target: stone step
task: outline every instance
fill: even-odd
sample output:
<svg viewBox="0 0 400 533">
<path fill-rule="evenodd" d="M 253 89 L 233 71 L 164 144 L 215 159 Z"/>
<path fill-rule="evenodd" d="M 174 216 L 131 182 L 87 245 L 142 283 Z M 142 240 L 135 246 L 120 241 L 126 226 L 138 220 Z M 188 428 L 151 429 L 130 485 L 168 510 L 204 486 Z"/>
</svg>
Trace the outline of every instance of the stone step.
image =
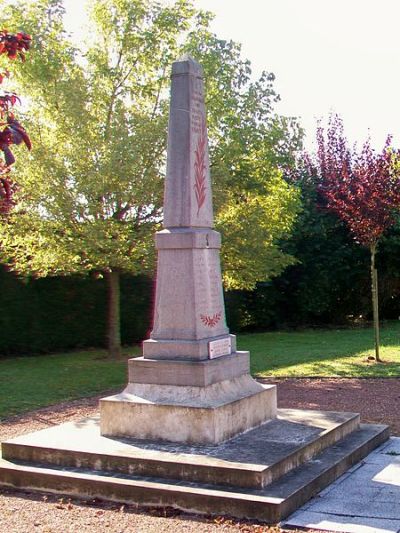
<svg viewBox="0 0 400 533">
<path fill-rule="evenodd" d="M 263 489 L 209 485 L 204 483 L 124 475 L 125 474 L 63 467 L 48 467 L 0 459 L 0 485 L 10 487 L 45 491 L 86 498 L 97 498 L 121 502 L 153 506 L 169 506 L 196 513 L 222 514 L 245 518 L 259 519 L 271 523 L 277 523 L 342 474 L 388 438 L 389 434 L 387 426 L 377 425 L 361 425 L 360 427 L 297 468 L 289 472 Z"/>
<path fill-rule="evenodd" d="M 13 439 L 2 444 L 3 458 L 12 461 L 22 461 L 48 466 L 82 468 L 125 474 L 240 487 L 249 487 L 261 489 L 287 472 L 299 466 L 359 427 L 359 414 L 281 409 L 278 413 L 278 418 L 217 446 L 208 445 L 196 446 L 172 443 L 165 443 L 106 437 L 100 435 L 98 417 L 65 424 Z"/>
</svg>

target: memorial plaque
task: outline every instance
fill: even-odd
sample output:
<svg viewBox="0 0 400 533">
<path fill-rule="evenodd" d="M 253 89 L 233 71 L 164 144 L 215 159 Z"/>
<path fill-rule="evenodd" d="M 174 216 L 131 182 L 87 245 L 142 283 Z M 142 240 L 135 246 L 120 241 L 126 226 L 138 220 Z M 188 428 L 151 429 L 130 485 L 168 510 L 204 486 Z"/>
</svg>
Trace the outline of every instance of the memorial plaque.
<svg viewBox="0 0 400 533">
<path fill-rule="evenodd" d="M 227 336 L 227 338 L 215 340 L 209 342 L 209 358 L 212 359 L 231 354 L 231 338 Z"/>
</svg>

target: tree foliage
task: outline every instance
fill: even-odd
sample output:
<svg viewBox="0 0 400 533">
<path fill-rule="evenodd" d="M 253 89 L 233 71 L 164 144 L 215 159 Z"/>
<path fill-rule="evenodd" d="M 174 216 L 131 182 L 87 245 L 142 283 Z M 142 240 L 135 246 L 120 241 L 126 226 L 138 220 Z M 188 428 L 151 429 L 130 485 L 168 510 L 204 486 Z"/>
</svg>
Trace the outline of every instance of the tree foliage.
<svg viewBox="0 0 400 533">
<path fill-rule="evenodd" d="M 356 149 L 350 150 L 344 134 L 343 121 L 337 116 L 332 116 L 325 136 L 323 127 L 319 127 L 317 131 L 318 151 L 314 166 L 311 162 L 309 167 L 317 180 L 319 191 L 326 201 L 326 207 L 336 213 L 347 225 L 357 242 L 369 247 L 377 243 L 384 231 L 394 223 L 395 215 L 400 203 L 400 181 L 393 164 L 394 160 L 394 154 L 390 147 L 391 137 L 387 139 L 385 147 L 381 153 L 376 153 L 367 139 L 359 153 Z"/>
<path fill-rule="evenodd" d="M 239 45 L 220 40 L 209 31 L 210 14 L 198 11 L 186 0 L 164 7 L 152 0 L 90 0 L 90 29 L 86 43 L 81 46 L 71 42 L 63 27 L 63 6 L 61 0 L 20 0 L 11 5 L 0 4 L 8 27 L 18 27 L 23 21 L 28 32 L 35 34 L 35 53 L 24 64 L 17 81 L 33 103 L 26 115 L 36 140 L 35 157 L 25 157 L 15 209 L 9 225 L 0 237 L 15 269 L 41 276 L 95 271 L 104 274 L 127 272 L 137 274 L 154 268 L 153 234 L 162 219 L 163 176 L 165 167 L 170 66 L 181 54 L 188 52 L 201 62 L 205 71 L 211 159 L 217 227 L 224 235 L 223 259 L 226 285 L 230 287 L 252 287 L 257 280 L 275 275 L 295 260 L 276 247 L 276 240 L 289 232 L 300 206 L 297 190 L 283 180 L 280 168 L 291 164 L 301 143 L 302 132 L 295 121 L 275 115 L 272 108 L 277 98 L 272 86 L 273 75 L 264 74 L 253 83 L 249 62 L 242 59 Z"/>
<path fill-rule="evenodd" d="M 356 241 L 370 249 L 371 259 L 372 298 L 375 332 L 375 344 L 376 360 L 379 361 L 379 330 L 377 273 L 375 265 L 375 257 L 378 242 L 385 230 L 394 224 L 396 212 L 400 204 L 400 181 L 396 163 L 397 155 L 390 147 L 391 138 L 389 136 L 382 152 L 377 154 L 367 139 L 360 152 L 349 148 L 344 132 L 343 123 L 339 116 L 335 115 L 330 117 L 326 136 L 322 126 L 317 129 L 318 150 L 315 159 L 306 157 L 306 165 L 311 175 L 316 182 L 318 190 L 325 203 L 326 208 L 337 214 L 345 222 Z"/>
<path fill-rule="evenodd" d="M 9 213 L 13 203 L 13 194 L 15 190 L 15 184 L 10 176 L 11 165 L 15 164 L 15 158 L 11 150 L 10 146 L 14 144 L 17 145 L 23 142 L 30 150 L 31 146 L 30 140 L 25 130 L 17 120 L 14 115 L 13 108 L 16 103 L 21 103 L 19 98 L 14 92 L 4 91 L 0 95 L 0 118 L 1 122 L 0 139 L 0 150 L 3 152 L 4 160 L 0 161 L 0 216 L 3 217 Z M 31 40 L 31 36 L 23 32 L 12 34 L 5 30 L 0 30 L 0 63 L 5 56 L 9 61 L 18 58 L 25 62 L 25 52 L 30 49 Z M 5 70 L 0 73 L 0 84 L 11 75 L 8 70 Z"/>
<path fill-rule="evenodd" d="M 242 58 L 240 45 L 231 41 L 221 41 L 206 28 L 190 34 L 185 49 L 203 64 L 206 80 L 206 106 L 208 113 L 208 123 L 216 226 L 223 236 L 222 260 L 224 283 L 227 289 L 252 289 L 257 281 L 269 279 L 278 274 L 295 261 L 293 256 L 283 253 L 277 241 L 289 235 L 301 205 L 298 190 L 283 179 L 283 171 L 294 166 L 296 157 L 302 146 L 302 130 L 295 119 L 280 116 L 274 113 L 274 105 L 279 99 L 273 84 L 275 78 L 272 73 L 263 72 L 257 81 L 252 80 L 250 62 Z"/>
<path fill-rule="evenodd" d="M 242 217 L 245 211 L 261 224 L 257 240 L 261 247 L 272 248 L 276 237 L 288 231 L 299 206 L 295 191 L 282 180 L 278 165 L 286 165 L 300 146 L 301 134 L 296 122 L 273 115 L 273 103 L 277 99 L 272 87 L 273 76 L 265 74 L 256 82 L 250 82 L 250 66 L 240 55 L 240 46 L 219 40 L 208 30 L 209 16 L 195 11 L 189 2 L 180 1 L 168 8 L 162 8 L 155 2 L 91 1 L 92 29 L 88 46 L 81 52 L 72 46 L 63 30 L 61 2 L 52 1 L 22 3 L 5 11 L 14 25 L 24 18 L 37 33 L 36 46 L 40 52 L 26 63 L 19 80 L 35 104 L 28 114 L 39 142 L 34 156 L 28 162 L 19 204 L 28 224 L 34 222 L 35 232 L 29 246 L 39 237 L 49 239 L 54 252 L 51 257 L 38 251 L 28 264 L 21 255 L 21 265 L 39 273 L 116 268 L 131 271 L 140 270 L 149 265 L 149 237 L 162 214 L 162 180 L 165 155 L 169 75 L 170 64 L 184 51 L 192 52 L 203 64 L 206 74 L 208 118 L 218 225 L 226 234 L 226 247 L 235 246 L 236 225 L 229 231 L 232 210 Z M 229 251 L 226 269 L 234 270 L 235 252 Z M 269 270 L 268 262 L 257 278 L 265 277 Z M 247 244 L 241 235 L 239 245 L 243 249 Z M 273 272 L 279 269 L 271 259 L 270 266 Z M 180 42 L 186 32 L 187 40 L 183 47 Z M 280 257 L 276 248 L 271 256 Z M 21 241 L 21 250 L 27 246 Z"/>
<path fill-rule="evenodd" d="M 357 244 L 343 221 L 331 210 L 326 209 L 326 201 L 321 195 L 318 185 L 308 172 L 297 174 L 296 182 L 301 194 L 303 209 L 296 221 L 290 238 L 281 243 L 283 250 L 298 259 L 297 263 L 285 270 L 280 277 L 273 280 L 274 290 L 281 296 L 275 305 L 272 297 L 271 306 L 276 309 L 277 324 L 306 325 L 347 324 L 365 318 L 370 306 L 368 296 L 368 252 Z"/>
</svg>

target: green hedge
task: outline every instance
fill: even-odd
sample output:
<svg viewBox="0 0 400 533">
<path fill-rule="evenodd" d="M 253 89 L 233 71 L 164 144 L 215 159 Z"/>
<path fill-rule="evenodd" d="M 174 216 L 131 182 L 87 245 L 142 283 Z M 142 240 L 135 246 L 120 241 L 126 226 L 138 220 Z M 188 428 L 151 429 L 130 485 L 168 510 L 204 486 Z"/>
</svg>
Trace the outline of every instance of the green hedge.
<svg viewBox="0 0 400 533">
<path fill-rule="evenodd" d="M 5 355 L 50 352 L 76 348 L 106 346 L 106 314 L 107 292 L 104 280 L 77 276 L 22 280 L 0 266 L 0 354 Z M 153 281 L 147 278 L 123 276 L 121 280 L 121 319 L 123 344 L 131 344 L 139 341 L 146 337 L 150 324 L 152 292 Z"/>
<path fill-rule="evenodd" d="M 255 291 L 233 291 L 225 294 L 227 321 L 231 332 L 264 330 L 302 326 L 322 326 L 349 323 L 361 316 L 366 320 L 371 320 L 371 313 L 368 251 L 350 241 L 343 228 L 329 218 L 323 221 L 327 230 L 310 234 L 305 223 L 287 244 L 294 247 L 287 249 L 300 259 L 298 263 L 270 282 L 260 283 Z M 102 347 L 106 345 L 106 318 L 107 290 L 105 280 L 79 276 L 22 280 L 0 265 L 0 355 L 25 355 L 91 347 Z M 149 337 L 153 303 L 153 281 L 147 277 L 121 276 L 121 331 L 123 344 L 131 344 Z M 378 257 L 380 304 L 381 319 L 398 319 L 400 315 L 400 227 L 396 227 L 382 240 Z"/>
</svg>

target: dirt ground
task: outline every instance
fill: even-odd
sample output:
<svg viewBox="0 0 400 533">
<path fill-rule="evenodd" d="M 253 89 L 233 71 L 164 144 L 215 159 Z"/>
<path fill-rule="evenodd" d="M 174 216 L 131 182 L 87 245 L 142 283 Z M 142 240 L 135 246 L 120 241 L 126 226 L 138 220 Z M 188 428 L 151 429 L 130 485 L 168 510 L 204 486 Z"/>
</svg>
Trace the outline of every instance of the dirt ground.
<svg viewBox="0 0 400 533">
<path fill-rule="evenodd" d="M 201 517 L 169 509 L 152 509 L 128 505 L 122 505 L 94 500 L 89 501 L 25 491 L 0 489 L 0 531 L 10 533 L 100 533 L 104 532 L 121 533 L 183 532 L 187 533 L 230 532 L 273 533 L 281 531 L 278 527 L 270 527 L 254 522 L 240 521 L 226 517 Z M 386 423 L 390 426 L 392 435 L 400 436 L 400 379 L 353 379 L 311 378 L 266 380 L 265 383 L 276 383 L 278 387 L 278 407 L 360 412 L 362 422 Z M 95 414 L 99 396 L 55 405 L 5 420 L 0 426 L 0 441 L 22 434 Z"/>
<path fill-rule="evenodd" d="M 361 422 L 386 424 L 390 426 L 391 434 L 395 436 L 400 436 L 400 378 L 365 378 L 361 379 L 349 378 L 304 378 L 300 379 L 290 378 L 275 380 L 265 380 L 265 382 L 277 384 L 278 402 L 279 407 L 344 411 L 360 413 Z"/>
</svg>

